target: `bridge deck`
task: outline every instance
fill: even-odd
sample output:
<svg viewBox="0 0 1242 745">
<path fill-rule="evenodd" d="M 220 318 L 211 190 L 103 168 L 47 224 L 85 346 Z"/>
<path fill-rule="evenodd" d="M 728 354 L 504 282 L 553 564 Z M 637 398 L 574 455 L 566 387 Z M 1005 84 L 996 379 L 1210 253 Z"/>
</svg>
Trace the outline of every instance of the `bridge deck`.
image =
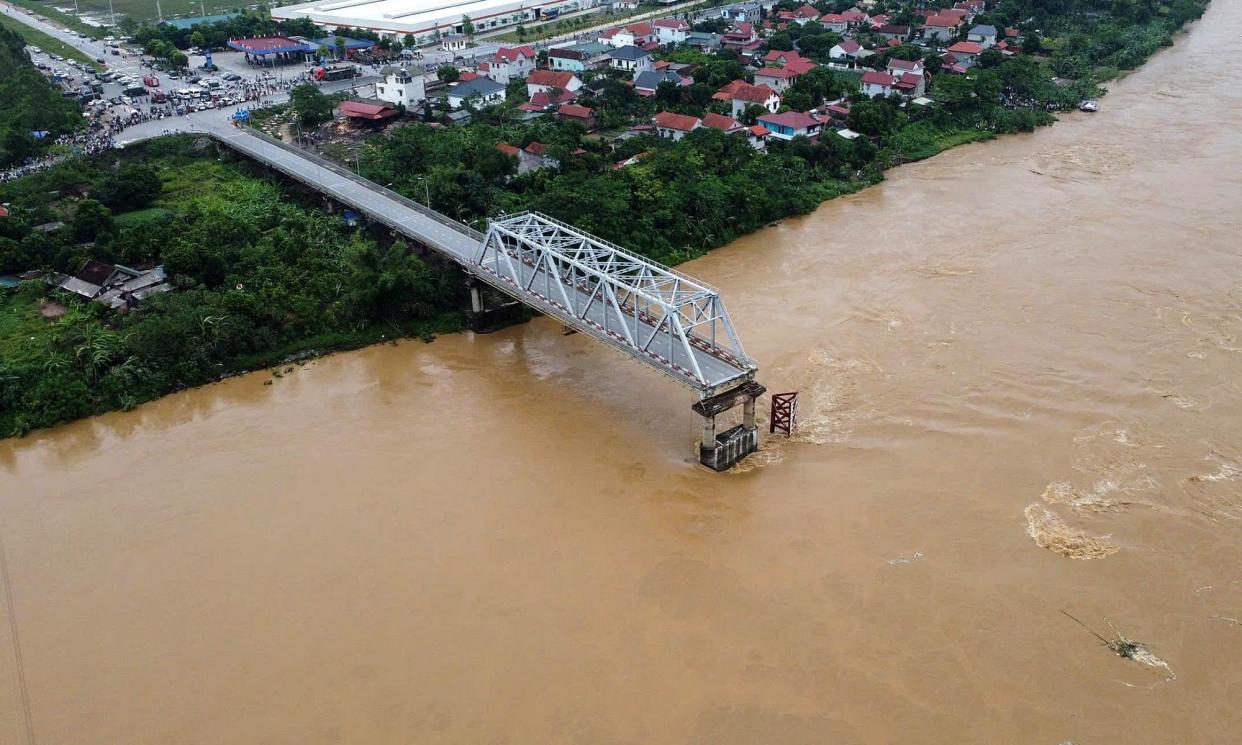
<svg viewBox="0 0 1242 745">
<path fill-rule="evenodd" d="M 685 349 L 677 346 L 645 354 L 628 347 L 616 333 L 605 332 L 607 308 L 598 302 L 585 313 L 585 323 L 566 312 L 553 294 L 541 291 L 549 282 L 560 282 L 554 277 L 540 276 L 527 288 L 517 287 L 497 268 L 495 254 L 488 254 L 481 264 L 475 263 L 482 254 L 484 235 L 330 162 L 243 129 L 222 123 L 207 127 L 203 132 L 244 154 L 314 188 L 377 221 L 453 259 L 472 275 L 510 296 L 654 368 L 706 396 L 753 378 L 754 364 L 727 359 L 695 346 L 689 350 L 704 379 L 691 374 L 692 364 Z M 564 290 L 581 301 L 576 307 L 590 306 L 588 294 L 576 284 L 563 284 Z M 644 336 L 657 330 L 646 319 L 638 320 L 639 332 Z"/>
</svg>

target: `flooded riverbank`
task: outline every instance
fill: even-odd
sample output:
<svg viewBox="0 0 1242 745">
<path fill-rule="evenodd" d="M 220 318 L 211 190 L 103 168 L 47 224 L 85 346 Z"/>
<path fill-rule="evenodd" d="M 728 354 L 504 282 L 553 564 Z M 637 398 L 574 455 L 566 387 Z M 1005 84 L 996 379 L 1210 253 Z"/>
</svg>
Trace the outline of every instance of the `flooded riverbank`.
<svg viewBox="0 0 1242 745">
<path fill-rule="evenodd" d="M 467 334 L 372 348 L 315 361 L 280 379 L 254 374 L 0 444 L 0 521 L 27 694 L 21 694 L 9 625 L 0 623 L 0 742 L 25 742 L 25 697 L 37 742 L 128 743 L 549 743 L 1228 742 L 1236 739 L 1242 606 L 1242 249 L 1242 142 L 1229 124 L 1242 118 L 1232 37 L 1242 6 L 1218 2 L 1179 44 L 1116 86 L 1095 116 L 1073 114 L 1049 130 L 961 148 L 889 173 L 887 182 L 751 236 L 684 267 L 720 289 L 768 388 L 803 391 L 803 429 L 735 473 L 715 475 L 693 465 L 694 424 L 686 391 L 545 320 L 482 337 Z M 1119 658 L 1060 612 L 1062 608 L 1106 634 L 1105 616 L 1169 668 Z"/>
</svg>

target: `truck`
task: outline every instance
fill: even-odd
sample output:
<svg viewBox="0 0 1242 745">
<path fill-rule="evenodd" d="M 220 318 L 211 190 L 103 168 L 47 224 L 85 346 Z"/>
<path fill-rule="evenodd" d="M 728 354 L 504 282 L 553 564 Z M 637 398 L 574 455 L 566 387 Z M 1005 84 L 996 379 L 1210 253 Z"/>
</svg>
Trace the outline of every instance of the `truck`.
<svg viewBox="0 0 1242 745">
<path fill-rule="evenodd" d="M 157 88 L 160 84 L 159 79 L 155 75 L 147 73 L 142 79 L 144 84 L 149 87 L 153 88 Z"/>
<path fill-rule="evenodd" d="M 328 82 L 351 79 L 360 75 L 356 67 L 349 65 L 344 66 L 326 67 L 317 68 L 314 73 L 315 79 L 321 81 Z"/>
</svg>

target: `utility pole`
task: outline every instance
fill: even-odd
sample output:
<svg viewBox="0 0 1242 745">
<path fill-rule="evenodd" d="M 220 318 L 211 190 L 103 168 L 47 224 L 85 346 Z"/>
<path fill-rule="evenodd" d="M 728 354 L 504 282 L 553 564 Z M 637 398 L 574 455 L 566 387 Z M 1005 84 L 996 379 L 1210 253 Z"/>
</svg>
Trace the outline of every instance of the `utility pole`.
<svg viewBox="0 0 1242 745">
<path fill-rule="evenodd" d="M 156 0 L 157 13 L 157 17 L 161 23 L 163 22 L 162 11 L 159 0 Z"/>
<path fill-rule="evenodd" d="M 115 18 L 115 14 L 112 0 L 109 0 L 110 24 L 114 29 L 116 25 Z"/>
</svg>

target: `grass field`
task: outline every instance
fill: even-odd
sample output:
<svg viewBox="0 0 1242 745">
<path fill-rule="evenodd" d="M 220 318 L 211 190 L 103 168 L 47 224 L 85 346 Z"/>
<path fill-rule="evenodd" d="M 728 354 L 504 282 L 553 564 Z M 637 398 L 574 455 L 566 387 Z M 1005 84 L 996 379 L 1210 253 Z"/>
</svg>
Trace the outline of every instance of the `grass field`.
<svg viewBox="0 0 1242 745">
<path fill-rule="evenodd" d="M 29 9 L 55 23 L 77 32 L 83 33 L 94 38 L 101 38 L 108 33 L 106 29 L 101 28 L 84 23 L 71 13 L 62 12 L 51 4 L 37 0 L 5 0 L 10 4 L 20 8 Z"/>
<path fill-rule="evenodd" d="M 26 43 L 40 48 L 44 51 L 58 54 L 67 58 L 82 62 L 97 70 L 102 69 L 94 60 L 76 49 L 40 31 L 34 29 L 8 16 L 0 15 L 0 26 L 11 30 L 22 36 Z"/>
<path fill-rule="evenodd" d="M 159 17 L 170 18 L 203 14 L 204 7 L 208 15 L 232 11 L 239 7 L 238 3 L 227 4 L 217 0 L 159 0 L 158 9 L 156 0 L 112 0 L 111 8 L 119 17 L 123 15 L 138 21 L 156 21 Z M 74 4 L 73 0 L 54 0 L 50 2 L 43 0 L 9 0 L 15 4 L 38 10 L 51 18 L 51 14 L 43 11 L 57 8 L 68 9 L 71 17 Z M 109 17 L 110 9 L 108 0 L 77 0 L 78 11 L 83 14 L 90 13 L 106 22 Z"/>
</svg>

